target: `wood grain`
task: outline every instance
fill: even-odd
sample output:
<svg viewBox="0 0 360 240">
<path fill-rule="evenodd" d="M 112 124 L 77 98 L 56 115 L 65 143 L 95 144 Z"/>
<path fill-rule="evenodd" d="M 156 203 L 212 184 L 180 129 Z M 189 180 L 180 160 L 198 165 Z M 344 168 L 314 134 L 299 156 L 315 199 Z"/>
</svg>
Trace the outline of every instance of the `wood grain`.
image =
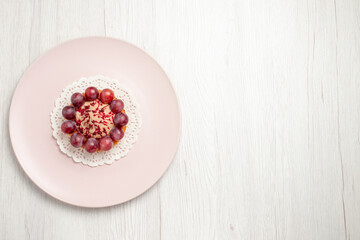
<svg viewBox="0 0 360 240">
<path fill-rule="evenodd" d="M 1 0 L 0 8 L 0 132 L 0 239 L 337 239 L 360 239 L 360 27 L 360 1 L 292 0 L 250 0 L 208 1 L 122 0 L 86 1 L 54 0 L 50 1 L 30 0 Z M 86 209 L 70 206 L 51 198 L 34 185 L 21 169 L 11 148 L 8 130 L 8 113 L 12 95 L 21 76 L 31 62 L 47 50 L 66 40 L 89 35 L 116 37 L 131 42 L 145 50 L 161 64 L 171 79 L 179 97 L 182 113 L 182 137 L 178 152 L 170 168 L 159 182 L 143 195 L 122 205 L 101 209 Z"/>
</svg>

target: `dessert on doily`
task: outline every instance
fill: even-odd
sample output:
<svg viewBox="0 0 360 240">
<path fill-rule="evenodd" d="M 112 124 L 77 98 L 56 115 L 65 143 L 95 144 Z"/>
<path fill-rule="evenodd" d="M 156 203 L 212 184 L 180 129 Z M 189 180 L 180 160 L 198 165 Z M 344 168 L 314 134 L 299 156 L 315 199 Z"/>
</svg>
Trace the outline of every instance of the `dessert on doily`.
<svg viewBox="0 0 360 240">
<path fill-rule="evenodd" d="M 55 106 L 51 113 L 51 125 L 53 129 L 53 135 L 61 151 L 71 158 L 76 162 L 80 162 L 86 165 L 94 167 L 106 164 L 111 164 L 115 161 L 126 156 L 137 141 L 140 131 L 142 123 L 138 105 L 134 95 L 117 80 L 100 75 L 96 75 L 88 78 L 82 78 L 63 89 L 60 97 L 56 99 Z"/>
<path fill-rule="evenodd" d="M 99 90 L 95 87 L 91 86 L 86 89 L 84 93 L 75 92 L 71 97 L 71 105 L 65 106 L 62 110 L 62 115 L 67 120 L 62 123 L 61 128 L 63 133 L 71 135 L 70 140 L 71 145 L 76 148 L 83 147 L 87 152 L 92 153 L 99 151 L 109 151 L 117 142 L 123 138 L 127 122 L 128 124 L 128 117 L 125 112 L 123 100 L 114 98 L 114 92 L 110 89 Z"/>
</svg>

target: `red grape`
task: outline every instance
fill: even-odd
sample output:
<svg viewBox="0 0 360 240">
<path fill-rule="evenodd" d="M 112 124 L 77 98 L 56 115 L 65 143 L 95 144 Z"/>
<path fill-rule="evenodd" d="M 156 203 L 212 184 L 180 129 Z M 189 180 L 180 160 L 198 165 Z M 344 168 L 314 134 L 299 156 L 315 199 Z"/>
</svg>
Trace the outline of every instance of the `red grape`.
<svg viewBox="0 0 360 240">
<path fill-rule="evenodd" d="M 124 131 L 121 129 L 114 127 L 115 128 L 111 129 L 110 133 L 110 137 L 111 137 L 113 141 L 117 141 L 121 140 L 124 136 Z"/>
<path fill-rule="evenodd" d="M 113 100 L 114 96 L 114 94 L 112 90 L 108 89 L 105 89 L 101 91 L 100 95 L 100 99 L 103 103 L 108 104 Z"/>
<path fill-rule="evenodd" d="M 128 122 L 128 116 L 124 113 L 118 113 L 114 116 L 113 121 L 116 127 L 121 127 L 125 126 Z"/>
<path fill-rule="evenodd" d="M 71 145 L 77 148 L 81 147 L 83 144 L 84 140 L 84 136 L 80 133 L 73 133 L 75 134 L 71 135 L 70 141 Z"/>
<path fill-rule="evenodd" d="M 107 151 L 111 149 L 113 145 L 113 141 L 112 140 L 109 136 L 106 136 L 102 138 L 99 141 L 100 149 L 104 151 Z"/>
<path fill-rule="evenodd" d="M 76 123 L 74 121 L 68 120 L 64 122 L 63 122 L 61 126 L 61 128 L 62 132 L 66 134 L 70 134 L 74 132 L 75 132 L 76 128 Z"/>
<path fill-rule="evenodd" d="M 76 109 L 74 107 L 70 106 L 67 106 L 62 109 L 62 113 L 63 117 L 69 120 L 74 119 L 76 114 Z"/>
<path fill-rule="evenodd" d="M 92 87 L 88 87 L 85 91 L 85 96 L 86 100 L 94 100 L 98 98 L 99 93 L 97 89 L 98 88 Z"/>
<path fill-rule="evenodd" d="M 83 95 L 82 94 L 77 92 L 78 93 L 74 93 L 71 97 L 71 101 L 73 105 L 77 108 L 79 108 L 85 103 L 85 99 Z"/>
<path fill-rule="evenodd" d="M 110 108 L 112 112 L 117 113 L 121 112 L 124 108 L 124 104 L 122 100 L 118 99 L 114 99 L 114 101 L 113 99 L 110 105 Z"/>
<path fill-rule="evenodd" d="M 84 145 L 85 150 L 90 153 L 93 153 L 97 151 L 99 147 L 99 142 L 94 138 L 91 138 L 87 139 L 87 140 Z"/>
</svg>

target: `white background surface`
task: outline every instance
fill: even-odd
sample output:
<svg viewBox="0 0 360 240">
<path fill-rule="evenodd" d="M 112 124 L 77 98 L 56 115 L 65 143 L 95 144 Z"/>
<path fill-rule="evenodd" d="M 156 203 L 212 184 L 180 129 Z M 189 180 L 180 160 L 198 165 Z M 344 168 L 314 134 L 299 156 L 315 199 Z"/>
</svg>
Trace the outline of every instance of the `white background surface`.
<svg viewBox="0 0 360 240">
<path fill-rule="evenodd" d="M 117 1 L 113 0 L 95 1 L 76 1 L 0 0 L 0 107 L 1 111 L 0 166 L 0 239 L 327 239 L 360 239 L 360 2 L 356 0 L 315 0 L 304 1 L 292 0 L 166 1 L 159 0 Z M 103 209 L 87 209 L 70 206 L 48 196 L 32 183 L 17 163 L 9 141 L 8 124 L 8 112 L 13 92 L 23 72 L 36 58 L 50 48 L 66 40 L 89 35 L 111 36 L 129 41 L 145 50 L 159 62 L 172 80 L 180 101 L 183 123 L 182 138 L 177 155 L 169 169 L 160 181 L 143 195 L 125 204 Z"/>
</svg>

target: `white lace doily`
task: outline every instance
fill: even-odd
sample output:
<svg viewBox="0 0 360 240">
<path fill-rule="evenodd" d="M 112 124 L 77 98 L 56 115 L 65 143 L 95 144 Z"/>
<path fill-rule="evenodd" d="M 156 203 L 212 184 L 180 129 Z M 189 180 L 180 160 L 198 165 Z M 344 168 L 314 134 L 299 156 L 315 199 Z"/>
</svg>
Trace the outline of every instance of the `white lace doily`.
<svg viewBox="0 0 360 240">
<path fill-rule="evenodd" d="M 80 162 L 91 167 L 99 166 L 104 164 L 111 164 L 115 161 L 127 155 L 133 145 L 137 140 L 141 125 L 141 119 L 136 101 L 129 91 L 120 84 L 117 80 L 108 78 L 101 75 L 97 75 L 89 78 L 82 78 L 78 81 L 73 83 L 65 88 L 55 103 L 55 106 L 51 114 L 51 123 L 53 130 L 53 135 L 62 152 L 63 152 L 70 157 L 76 162 Z M 129 121 L 123 138 L 109 151 L 102 151 L 94 153 L 88 153 L 82 148 L 76 148 L 71 145 L 69 140 L 70 136 L 61 132 L 61 124 L 66 120 L 62 115 L 62 109 L 71 103 L 71 97 L 73 93 L 78 92 L 83 93 L 88 86 L 93 86 L 101 90 L 107 88 L 113 90 L 115 97 L 121 99 L 124 103 L 124 108 L 129 118 Z"/>
</svg>

